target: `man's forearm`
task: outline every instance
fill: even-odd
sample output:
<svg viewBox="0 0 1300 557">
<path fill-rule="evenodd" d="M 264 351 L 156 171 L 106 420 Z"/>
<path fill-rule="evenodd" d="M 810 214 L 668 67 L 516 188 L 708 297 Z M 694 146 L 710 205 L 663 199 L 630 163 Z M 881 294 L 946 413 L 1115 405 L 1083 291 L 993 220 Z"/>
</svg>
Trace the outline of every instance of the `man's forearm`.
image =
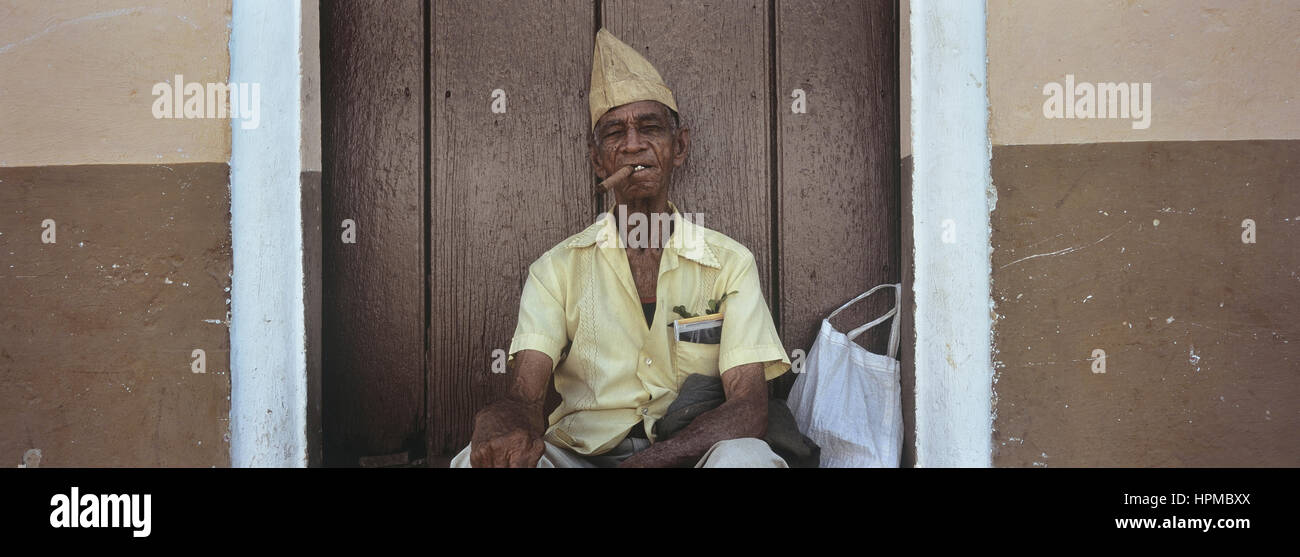
<svg viewBox="0 0 1300 557">
<path fill-rule="evenodd" d="M 696 462 L 715 444 L 721 441 L 740 438 L 761 438 L 766 434 L 767 409 L 766 398 L 753 396 L 742 399 L 728 400 L 718 407 L 695 418 L 690 425 L 669 440 L 656 443 L 638 455 L 645 460 L 639 465 L 654 467 L 669 467 L 690 466 Z"/>
<path fill-rule="evenodd" d="M 485 407 L 476 414 L 472 442 L 471 462 L 474 467 L 493 466 L 535 466 L 544 449 L 541 438 L 545 431 L 545 419 L 543 412 L 547 380 L 552 368 L 549 356 L 531 349 L 518 352 L 511 372 L 514 376 L 512 386 L 503 397 Z"/>
<path fill-rule="evenodd" d="M 725 440 L 743 438 L 761 438 L 765 436 L 767 423 L 767 391 L 762 364 L 756 363 L 737 366 L 725 372 L 722 377 L 727 399 L 722 405 L 695 418 L 692 423 L 669 440 L 656 443 L 628 460 L 627 466 L 660 467 L 688 466 L 698 461 L 714 444 Z"/>
<path fill-rule="evenodd" d="M 534 427 L 532 429 L 540 433 L 545 430 L 545 418 L 543 414 L 547 381 L 552 363 L 549 357 L 539 352 L 531 350 L 523 350 L 518 353 L 509 370 L 511 385 L 502 398 L 489 405 L 527 415 Z"/>
</svg>

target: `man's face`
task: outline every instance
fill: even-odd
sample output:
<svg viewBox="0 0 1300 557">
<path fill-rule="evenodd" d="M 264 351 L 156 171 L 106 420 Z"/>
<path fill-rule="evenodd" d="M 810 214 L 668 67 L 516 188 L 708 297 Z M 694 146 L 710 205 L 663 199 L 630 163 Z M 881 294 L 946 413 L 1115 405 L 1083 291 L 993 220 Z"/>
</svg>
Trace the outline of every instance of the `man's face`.
<svg viewBox="0 0 1300 557">
<path fill-rule="evenodd" d="M 689 144 L 689 130 L 681 127 L 675 134 L 671 113 L 666 106 L 656 101 L 639 101 L 617 107 L 604 114 L 597 122 L 591 147 L 591 160 L 597 176 L 603 180 L 626 166 L 642 165 L 648 168 L 633 173 L 615 193 L 620 201 L 644 200 L 667 196 L 673 171 L 685 162 Z"/>
</svg>

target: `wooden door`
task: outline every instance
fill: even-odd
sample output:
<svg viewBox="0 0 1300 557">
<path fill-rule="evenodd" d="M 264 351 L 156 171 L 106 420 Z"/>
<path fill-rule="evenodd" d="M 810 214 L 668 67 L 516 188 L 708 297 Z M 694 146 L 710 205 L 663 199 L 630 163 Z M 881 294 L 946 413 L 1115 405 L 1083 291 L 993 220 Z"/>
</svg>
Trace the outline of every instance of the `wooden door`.
<svg viewBox="0 0 1300 557">
<path fill-rule="evenodd" d="M 323 422 L 327 463 L 348 465 L 363 457 L 398 454 L 442 464 L 469 442 L 473 415 L 506 385 L 492 370 L 494 351 L 508 349 L 527 266 L 544 251 L 594 221 L 605 200 L 593 195 L 595 179 L 586 156 L 587 101 L 594 33 L 601 25 L 644 54 L 671 87 L 694 140 L 690 159 L 676 179 L 673 198 L 684 211 L 706 213 L 705 224 L 744 243 L 758 258 L 762 284 L 787 349 L 808 348 L 822 316 L 871 285 L 899 281 L 897 7 L 893 1 L 772 0 L 759 1 L 581 0 L 536 3 L 535 10 L 511 0 L 436 0 L 424 3 L 389 0 L 322 3 L 324 287 Z M 851 327 L 888 308 L 883 298 L 859 306 L 835 323 Z M 357 244 L 344 244 L 330 230 L 349 217 L 358 224 Z M 879 332 L 861 339 L 871 349 L 883 351 L 883 336 Z M 792 95 L 802 95 L 807 110 L 795 113 Z M 793 378 L 788 375 L 773 390 L 782 397 Z"/>
</svg>

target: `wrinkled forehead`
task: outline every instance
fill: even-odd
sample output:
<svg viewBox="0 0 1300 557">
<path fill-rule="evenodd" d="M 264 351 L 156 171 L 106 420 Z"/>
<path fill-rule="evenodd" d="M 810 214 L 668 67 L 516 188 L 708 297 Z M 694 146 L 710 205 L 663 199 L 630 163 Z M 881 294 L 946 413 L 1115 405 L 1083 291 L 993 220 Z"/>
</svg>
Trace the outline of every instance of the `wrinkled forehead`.
<svg viewBox="0 0 1300 557">
<path fill-rule="evenodd" d="M 599 129 L 606 126 L 631 120 L 637 122 L 656 120 L 667 124 L 671 118 L 670 109 L 665 105 L 657 101 L 649 100 L 645 101 L 639 101 L 619 106 L 611 109 L 601 116 L 594 129 Z"/>
</svg>

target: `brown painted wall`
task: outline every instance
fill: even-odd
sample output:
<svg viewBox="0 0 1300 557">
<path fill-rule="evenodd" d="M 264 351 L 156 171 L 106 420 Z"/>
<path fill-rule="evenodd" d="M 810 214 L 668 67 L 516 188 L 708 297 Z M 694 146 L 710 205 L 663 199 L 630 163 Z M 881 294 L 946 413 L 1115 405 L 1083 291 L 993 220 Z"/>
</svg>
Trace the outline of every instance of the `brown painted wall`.
<svg viewBox="0 0 1300 557">
<path fill-rule="evenodd" d="M 901 398 L 904 426 L 904 439 L 900 467 L 913 467 L 916 462 L 916 430 L 915 359 L 916 335 L 915 322 L 916 310 L 913 292 L 913 280 L 915 275 L 912 206 L 912 180 L 913 158 L 909 155 L 902 159 L 900 166 L 901 218 L 901 275 L 902 293 L 900 305 L 900 322 L 901 334 L 899 351 Z"/>
<path fill-rule="evenodd" d="M 1300 170 L 1299 107 L 1292 100 L 1300 79 L 1293 70 L 1300 45 L 1294 39 L 1300 13 L 1292 3 L 1159 0 L 1143 2 L 988 1 L 990 123 L 993 183 L 999 197 L 992 218 L 992 290 L 995 304 L 994 465 L 1003 466 L 1299 466 L 1300 384 L 1300 328 L 1293 317 L 1298 305 L 1300 205 L 1295 178 Z M 1151 128 L 1134 130 L 1127 119 L 1046 119 L 1042 112 L 1044 83 L 1063 82 L 1067 73 L 1088 81 L 1152 83 Z M 1256 243 L 1243 243 L 1243 220 L 1254 220 Z"/>
<path fill-rule="evenodd" d="M 31 449 L 40 450 L 40 466 L 225 466 L 229 464 L 229 293 L 231 266 L 229 177 L 230 121 L 214 119 L 154 119 L 152 85 L 182 73 L 187 81 L 227 81 L 230 1 L 204 3 L 164 0 L 145 6 L 110 0 L 91 3 L 25 2 L 0 6 L 0 75 L 5 76 L 0 109 L 0 231 L 0 466 L 16 466 Z M 55 221 L 55 243 L 42 243 L 43 220 Z M 205 351 L 205 373 L 191 371 L 196 348 Z"/>
<path fill-rule="evenodd" d="M 913 293 L 914 259 L 912 204 L 911 110 L 911 67 L 910 0 L 898 0 L 898 37 L 897 46 L 898 58 L 899 154 L 901 158 L 899 167 L 900 201 L 900 271 L 902 287 L 901 306 L 901 338 L 899 351 L 904 427 L 904 440 L 901 467 L 913 467 L 916 461 L 915 426 L 915 311 Z"/>
<path fill-rule="evenodd" d="M 229 381 L 228 291 L 231 270 L 228 170 L 224 163 L 155 165 L 101 165 L 0 168 L 0 300 L 0 453 L 8 465 L 16 465 L 27 449 L 40 449 L 43 466 L 221 466 L 228 465 Z M 55 220 L 56 244 L 41 242 L 42 220 Z M 205 351 L 206 373 L 191 372 L 192 353 L 196 348 Z"/>
<path fill-rule="evenodd" d="M 996 334 L 997 410 L 994 462 L 1001 466 L 1300 466 L 1300 447 L 1294 434 L 1300 426 L 1300 328 L 1293 316 L 1300 307 L 1300 252 L 1300 194 L 1295 181 L 1300 172 L 1300 141 L 1114 143 L 994 147 L 993 172 L 999 191 L 999 208 L 994 214 L 993 294 L 999 316 Z M 1242 220 L 1253 219 L 1257 227 L 1257 243 L 1242 243 Z M 1105 351 L 1105 373 L 1094 373 L 1093 350 Z"/>
</svg>

